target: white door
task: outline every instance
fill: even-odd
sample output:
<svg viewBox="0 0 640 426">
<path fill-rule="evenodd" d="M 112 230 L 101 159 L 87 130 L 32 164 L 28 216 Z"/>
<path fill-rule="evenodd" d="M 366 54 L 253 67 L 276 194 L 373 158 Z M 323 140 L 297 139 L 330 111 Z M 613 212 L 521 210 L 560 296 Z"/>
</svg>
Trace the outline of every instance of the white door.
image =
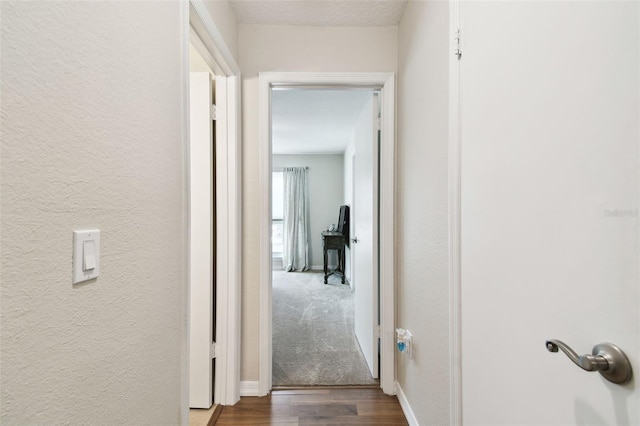
<svg viewBox="0 0 640 426">
<path fill-rule="evenodd" d="M 214 338 L 214 227 L 213 146 L 214 138 L 211 110 L 213 92 L 212 77 L 208 72 L 193 72 L 190 77 L 190 249 L 190 315 L 189 390 L 190 408 L 211 408 L 213 400 L 213 353 L 212 346 Z"/>
<path fill-rule="evenodd" d="M 639 320 L 639 115 L 639 2 L 524 2 L 462 2 L 460 6 L 462 53 L 460 62 L 461 200 L 461 277 L 463 418 L 466 425 L 517 425 L 640 424 L 639 389 L 637 384 L 617 385 L 604 380 L 599 373 L 582 371 L 561 352 L 551 353 L 545 349 L 546 339 L 561 339 L 580 354 L 590 353 L 595 344 L 610 341 L 624 350 L 640 375 Z"/>
<path fill-rule="evenodd" d="M 353 193 L 354 207 L 352 217 L 354 228 L 351 246 L 354 254 L 353 276 L 355 312 L 355 333 L 373 378 L 378 378 L 378 338 L 375 331 L 378 323 L 378 166 L 378 133 L 377 126 L 378 108 L 377 95 L 373 93 L 359 117 L 355 133 L 355 159 L 353 172 L 355 187 Z"/>
</svg>

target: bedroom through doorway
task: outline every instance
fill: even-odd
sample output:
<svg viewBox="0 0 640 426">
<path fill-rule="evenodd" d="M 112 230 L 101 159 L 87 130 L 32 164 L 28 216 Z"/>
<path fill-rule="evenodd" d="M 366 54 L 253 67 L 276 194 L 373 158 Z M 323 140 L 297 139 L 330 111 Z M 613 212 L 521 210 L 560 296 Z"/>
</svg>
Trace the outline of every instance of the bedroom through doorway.
<svg viewBox="0 0 640 426">
<path fill-rule="evenodd" d="M 309 386 L 364 385 L 378 386 L 378 352 L 373 353 L 373 323 L 378 321 L 373 308 L 377 294 L 377 211 L 379 132 L 377 126 L 380 107 L 377 90 L 369 88 L 312 88 L 277 87 L 271 89 L 272 168 L 271 187 L 272 319 L 272 384 L 274 388 Z M 343 215 L 348 211 L 346 225 Z"/>
</svg>

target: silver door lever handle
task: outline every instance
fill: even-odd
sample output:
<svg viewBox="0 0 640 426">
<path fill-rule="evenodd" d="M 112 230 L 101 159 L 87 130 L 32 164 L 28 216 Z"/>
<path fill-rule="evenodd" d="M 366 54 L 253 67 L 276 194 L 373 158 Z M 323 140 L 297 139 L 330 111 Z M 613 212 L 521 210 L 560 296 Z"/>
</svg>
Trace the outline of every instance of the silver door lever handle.
<svg viewBox="0 0 640 426">
<path fill-rule="evenodd" d="M 573 362 L 581 368 L 587 371 L 594 371 L 605 370 L 609 368 L 609 363 L 603 356 L 595 355 L 582 355 L 580 356 L 562 341 L 553 339 L 546 342 L 547 350 L 550 352 L 557 352 L 560 348 L 569 358 Z"/>
<path fill-rule="evenodd" d="M 593 347 L 592 354 L 579 355 L 562 341 L 556 339 L 546 340 L 546 347 L 549 352 L 558 352 L 559 349 L 567 355 L 571 361 L 584 370 L 589 371 L 599 371 L 604 378 L 614 383 L 622 384 L 628 382 L 631 378 L 631 366 L 628 359 L 622 350 L 618 347 L 610 343 L 602 343 Z"/>
</svg>

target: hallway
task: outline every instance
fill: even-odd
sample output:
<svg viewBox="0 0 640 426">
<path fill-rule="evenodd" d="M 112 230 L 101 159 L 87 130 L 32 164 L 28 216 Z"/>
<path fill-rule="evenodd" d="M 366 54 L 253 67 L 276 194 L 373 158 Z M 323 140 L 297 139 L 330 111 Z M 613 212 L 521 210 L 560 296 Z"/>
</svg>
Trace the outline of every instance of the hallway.
<svg viewBox="0 0 640 426">
<path fill-rule="evenodd" d="M 0 424 L 188 425 L 192 384 L 204 377 L 206 398 L 226 407 L 219 424 L 307 424 L 516 425 L 640 424 L 640 387 L 637 380 L 621 385 L 610 383 L 598 372 L 584 372 L 562 353 L 549 353 L 547 340 L 561 340 L 584 355 L 603 342 L 613 342 L 627 354 L 637 378 L 640 363 L 640 1 L 228 0 L 61 2 L 0 1 L 0 300 Z M 272 297 L 270 255 L 272 154 L 271 91 L 352 86 L 355 90 L 383 88 L 379 144 L 380 181 L 379 222 L 377 274 L 380 292 L 372 292 L 367 308 L 380 301 L 379 323 L 362 321 L 369 342 L 361 345 L 369 366 L 380 363 L 380 389 L 310 388 L 272 392 Z M 216 140 L 199 159 L 216 160 L 197 180 L 215 187 L 215 212 L 201 228 L 191 218 L 191 200 L 203 200 L 192 189 L 190 48 L 192 41 L 216 76 L 215 105 L 200 108 L 208 131 L 215 126 Z M 207 290 L 215 275 L 215 298 L 201 297 L 214 311 L 198 312 L 191 303 L 192 263 L 206 266 Z M 336 185 L 326 178 L 322 188 L 338 196 L 319 226 L 328 230 L 350 190 L 362 201 L 362 185 Z M 203 365 L 215 365 L 215 375 L 192 375 L 190 342 L 198 340 Z M 190 244 L 198 235 L 216 255 L 199 261 Z M 394 331 L 399 328 L 411 332 L 410 352 L 399 353 Z M 99 229 L 101 239 L 85 245 L 72 236 Z M 192 320 L 215 334 L 197 340 L 189 325 Z M 349 239 L 361 249 L 364 237 L 354 230 Z M 72 276 L 81 269 L 88 279 L 79 283 Z M 330 145 L 328 136 L 315 145 Z"/>
<path fill-rule="evenodd" d="M 335 425 L 341 424 L 382 425 L 408 425 L 397 398 L 383 394 L 379 388 L 310 388 L 306 389 L 273 391 L 270 396 L 260 398 L 256 397 L 244 397 L 236 406 L 224 406 L 215 425 L 266 425 L 270 424 L 287 425 L 308 425 L 312 424 Z"/>
</svg>

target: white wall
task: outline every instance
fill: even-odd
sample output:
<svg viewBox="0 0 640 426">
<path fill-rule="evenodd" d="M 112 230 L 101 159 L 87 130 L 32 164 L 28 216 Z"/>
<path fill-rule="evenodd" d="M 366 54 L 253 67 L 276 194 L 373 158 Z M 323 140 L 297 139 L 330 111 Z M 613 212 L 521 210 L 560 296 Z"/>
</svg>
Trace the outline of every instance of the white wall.
<svg viewBox="0 0 640 426">
<path fill-rule="evenodd" d="M 309 239 L 311 264 L 312 268 L 318 270 L 323 268 L 323 253 L 321 232 L 327 229 L 330 224 L 338 224 L 339 208 L 343 203 L 343 154 L 331 154 L 329 155 L 273 155 L 272 160 L 273 169 L 277 170 L 283 167 L 308 167 L 309 201 L 310 214 L 309 219 Z M 336 257 L 332 255 L 333 265 Z"/>
<path fill-rule="evenodd" d="M 399 26 L 399 39 L 397 175 L 397 228 L 398 326 L 410 330 L 414 337 L 413 360 L 399 355 L 397 373 L 398 381 L 420 425 L 436 425 L 449 424 L 449 322 L 448 241 L 448 182 L 448 45 L 448 3 L 436 1 L 410 1 Z"/>
<path fill-rule="evenodd" d="M 184 175 L 183 76 L 179 65 L 185 45 L 181 46 L 181 4 L 177 2 L 1 2 L 2 105 L 1 279 L 2 304 L 1 315 L 1 424 L 179 424 L 186 416 L 183 391 L 184 358 L 186 341 Z M 101 275 L 96 281 L 71 285 L 72 229 L 101 228 Z"/>
<path fill-rule="evenodd" d="M 273 71 L 356 72 L 392 72 L 396 70 L 397 27 L 381 27 L 365 28 L 244 25 L 239 25 L 239 64 L 242 70 L 243 82 L 243 239 L 242 365 L 241 381 L 258 381 L 259 301 L 259 222 L 260 208 L 259 204 L 258 79 L 258 72 Z"/>
</svg>

